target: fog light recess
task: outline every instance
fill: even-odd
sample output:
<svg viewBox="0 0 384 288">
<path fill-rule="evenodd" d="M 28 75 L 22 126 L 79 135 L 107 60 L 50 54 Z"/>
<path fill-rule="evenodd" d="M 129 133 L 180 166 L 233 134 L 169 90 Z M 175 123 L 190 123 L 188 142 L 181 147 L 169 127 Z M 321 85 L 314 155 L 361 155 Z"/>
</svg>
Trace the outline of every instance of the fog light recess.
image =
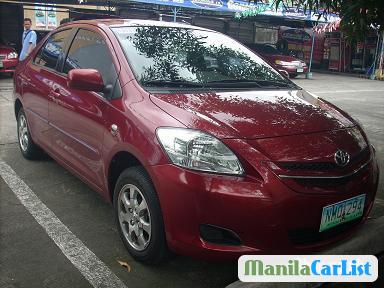
<svg viewBox="0 0 384 288">
<path fill-rule="evenodd" d="M 201 238 L 205 241 L 216 244 L 227 245 L 231 245 L 236 246 L 241 245 L 241 241 L 239 236 L 234 232 L 228 229 L 223 228 L 216 226 L 208 224 L 203 224 L 201 225 L 200 226 L 200 232 Z"/>
</svg>

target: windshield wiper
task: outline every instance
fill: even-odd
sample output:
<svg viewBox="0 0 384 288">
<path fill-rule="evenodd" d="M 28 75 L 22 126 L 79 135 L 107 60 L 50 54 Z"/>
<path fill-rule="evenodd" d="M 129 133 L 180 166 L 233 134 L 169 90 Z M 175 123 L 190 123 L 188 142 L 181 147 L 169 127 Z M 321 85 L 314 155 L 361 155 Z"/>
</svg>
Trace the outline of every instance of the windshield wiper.
<svg viewBox="0 0 384 288">
<path fill-rule="evenodd" d="M 295 84 L 288 82 L 279 81 L 269 80 L 259 79 L 261 80 L 256 80 L 262 87 L 271 88 L 276 88 L 274 87 L 281 88 L 291 88 L 298 89 L 298 85 L 297 87 Z"/>
<path fill-rule="evenodd" d="M 149 86 L 158 87 L 186 88 L 192 87 L 195 88 L 223 88 L 230 87 L 247 88 L 254 87 L 271 89 L 276 88 L 298 88 L 297 86 L 288 82 L 277 81 L 260 79 L 261 80 L 241 79 L 228 79 L 211 81 L 203 83 L 199 83 L 188 81 L 183 80 L 156 80 L 142 81 L 141 84 L 147 87 Z"/>
<path fill-rule="evenodd" d="M 199 83 L 192 82 L 183 80 L 148 80 L 150 81 L 145 81 L 141 82 L 142 85 L 147 86 L 166 87 L 204 87 L 204 85 Z"/>
<path fill-rule="evenodd" d="M 233 85 L 244 87 L 255 87 L 253 86 L 261 87 L 261 86 L 257 81 L 246 79 L 224 79 L 226 80 L 221 80 L 209 81 L 205 83 L 205 85 L 218 87 L 216 86 L 222 86 L 227 84 L 231 86 L 235 86 Z"/>
<path fill-rule="evenodd" d="M 228 85 L 240 87 L 252 87 L 256 86 L 260 88 L 294 88 L 297 86 L 294 86 L 290 83 L 285 82 L 259 79 L 258 80 L 246 79 L 228 79 L 224 80 L 221 80 L 211 81 L 204 83 L 208 86 L 215 86 L 215 87 L 224 85 L 224 86 Z"/>
</svg>

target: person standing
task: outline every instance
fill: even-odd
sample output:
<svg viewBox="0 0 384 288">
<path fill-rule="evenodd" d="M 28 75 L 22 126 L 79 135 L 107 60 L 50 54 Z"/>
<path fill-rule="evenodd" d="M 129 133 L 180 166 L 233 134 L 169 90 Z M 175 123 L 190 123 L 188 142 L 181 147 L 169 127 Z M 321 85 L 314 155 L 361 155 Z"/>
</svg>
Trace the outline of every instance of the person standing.
<svg viewBox="0 0 384 288">
<path fill-rule="evenodd" d="M 29 18 L 25 18 L 24 21 L 24 27 L 25 31 L 23 32 L 22 39 L 22 49 L 20 55 L 19 60 L 22 61 L 28 57 L 28 56 L 35 47 L 37 38 L 36 32 L 31 29 L 32 24 L 32 20 Z"/>
</svg>

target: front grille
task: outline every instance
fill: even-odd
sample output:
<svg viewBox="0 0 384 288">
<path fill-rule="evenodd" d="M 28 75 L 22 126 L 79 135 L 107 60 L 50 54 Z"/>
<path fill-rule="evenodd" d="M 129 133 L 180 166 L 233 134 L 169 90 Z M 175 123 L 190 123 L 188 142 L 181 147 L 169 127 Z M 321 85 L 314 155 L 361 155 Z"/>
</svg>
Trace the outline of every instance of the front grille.
<svg viewBox="0 0 384 288">
<path fill-rule="evenodd" d="M 282 162 L 278 163 L 278 165 L 283 168 L 287 170 L 304 170 L 319 171 L 330 170 L 335 168 L 338 166 L 334 163 L 330 162 Z"/>
<path fill-rule="evenodd" d="M 367 147 L 364 149 L 350 158 L 350 161 L 346 167 L 342 167 L 338 166 L 335 162 L 278 162 L 277 165 L 286 170 L 299 171 L 301 170 L 306 171 L 325 171 L 337 169 L 342 169 L 347 167 L 353 165 L 357 164 L 366 159 L 369 158 L 369 148 Z"/>
<path fill-rule="evenodd" d="M 317 229 L 308 228 L 304 229 L 289 230 L 288 235 L 292 243 L 296 245 L 306 245 L 315 244 L 316 242 L 320 242 L 325 241 L 337 236 L 350 230 L 354 227 L 358 225 L 362 218 L 358 218 L 360 219 L 353 220 L 349 222 L 339 225 L 328 230 L 321 232 Z"/>
<path fill-rule="evenodd" d="M 345 185 L 360 175 L 362 175 L 365 170 L 366 172 L 366 167 L 364 167 L 364 168 L 353 174 L 345 177 L 337 178 L 328 177 L 322 178 L 310 177 L 312 178 L 297 178 L 294 180 L 302 185 L 312 187 L 314 186 L 319 187 L 325 187 L 329 186 L 332 187 L 341 185 Z"/>
<path fill-rule="evenodd" d="M 0 60 L 2 60 L 6 59 L 6 55 L 0 55 Z"/>
</svg>

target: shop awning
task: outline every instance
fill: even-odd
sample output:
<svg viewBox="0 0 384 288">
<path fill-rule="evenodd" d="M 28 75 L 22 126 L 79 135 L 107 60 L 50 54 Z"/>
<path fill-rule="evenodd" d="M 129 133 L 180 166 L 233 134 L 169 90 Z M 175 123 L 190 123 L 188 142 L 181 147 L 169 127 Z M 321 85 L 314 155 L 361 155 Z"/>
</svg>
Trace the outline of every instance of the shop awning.
<svg viewBox="0 0 384 288">
<path fill-rule="evenodd" d="M 324 23 L 333 22 L 340 19 L 337 14 L 329 14 L 325 17 L 311 11 L 295 7 L 285 7 L 281 4 L 277 9 L 272 0 L 269 4 L 257 2 L 257 3 L 240 0 L 133 0 L 129 2 L 137 2 L 151 4 L 171 6 L 214 11 L 223 13 L 224 12 L 236 13 L 235 17 L 240 18 L 245 18 L 258 15 L 263 16 L 273 16 L 287 19 L 296 20 L 320 22 Z"/>
</svg>

